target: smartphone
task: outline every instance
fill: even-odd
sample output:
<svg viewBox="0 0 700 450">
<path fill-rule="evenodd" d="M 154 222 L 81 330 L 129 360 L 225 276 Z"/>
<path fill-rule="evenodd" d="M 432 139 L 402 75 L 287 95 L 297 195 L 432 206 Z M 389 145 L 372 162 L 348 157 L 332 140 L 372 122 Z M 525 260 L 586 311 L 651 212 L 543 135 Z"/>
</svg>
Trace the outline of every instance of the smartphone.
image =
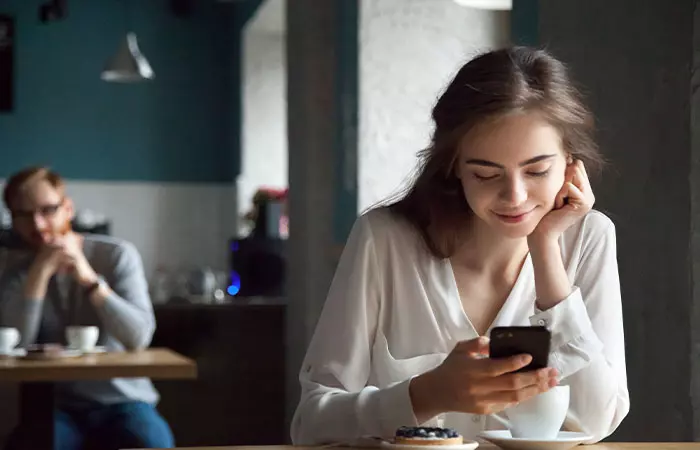
<svg viewBox="0 0 700 450">
<path fill-rule="evenodd" d="M 532 361 L 526 366 L 518 370 L 517 372 L 536 370 L 547 367 L 551 340 L 551 333 L 545 326 L 509 326 L 507 327 L 496 327 L 492 329 L 490 334 L 489 353 L 490 358 L 503 358 L 523 354 L 528 354 L 532 356 Z"/>
</svg>

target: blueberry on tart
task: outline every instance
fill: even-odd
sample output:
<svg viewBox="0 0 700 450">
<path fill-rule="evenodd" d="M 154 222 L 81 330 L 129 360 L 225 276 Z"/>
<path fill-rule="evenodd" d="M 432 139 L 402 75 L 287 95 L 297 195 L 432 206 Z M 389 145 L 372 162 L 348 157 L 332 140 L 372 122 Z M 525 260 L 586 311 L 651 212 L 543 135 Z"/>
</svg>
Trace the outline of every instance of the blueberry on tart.
<svg viewBox="0 0 700 450">
<path fill-rule="evenodd" d="M 395 444 L 406 445 L 424 445 L 428 446 L 443 445 L 459 445 L 463 444 L 463 437 L 454 430 L 449 428 L 429 427 L 413 427 L 403 426 L 397 429 L 394 440 Z"/>
</svg>

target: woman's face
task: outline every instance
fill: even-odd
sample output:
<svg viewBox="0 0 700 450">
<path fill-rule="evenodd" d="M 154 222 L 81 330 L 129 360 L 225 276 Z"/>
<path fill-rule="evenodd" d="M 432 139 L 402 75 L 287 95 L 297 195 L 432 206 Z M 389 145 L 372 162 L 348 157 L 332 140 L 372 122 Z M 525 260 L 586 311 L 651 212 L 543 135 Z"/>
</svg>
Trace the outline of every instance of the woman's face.
<svg viewBox="0 0 700 450">
<path fill-rule="evenodd" d="M 456 175 L 460 179 L 467 202 L 479 220 L 498 233 L 511 238 L 526 237 L 533 231 L 543 216 L 553 208 L 555 197 L 564 184 L 567 160 L 559 132 L 535 112 L 506 116 L 484 126 L 461 142 L 455 169 Z"/>
</svg>

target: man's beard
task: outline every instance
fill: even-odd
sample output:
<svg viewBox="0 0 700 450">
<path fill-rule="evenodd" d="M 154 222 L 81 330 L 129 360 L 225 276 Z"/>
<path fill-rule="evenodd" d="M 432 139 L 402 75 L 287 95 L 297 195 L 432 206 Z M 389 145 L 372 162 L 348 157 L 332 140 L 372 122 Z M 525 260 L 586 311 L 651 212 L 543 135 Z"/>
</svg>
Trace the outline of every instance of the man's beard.
<svg viewBox="0 0 700 450">
<path fill-rule="evenodd" d="M 41 241 L 42 245 L 45 244 L 45 237 L 50 242 L 54 239 L 62 237 L 68 234 L 72 229 L 71 223 L 69 219 L 66 219 L 63 223 L 58 225 L 54 227 L 48 227 L 41 230 L 37 230 L 38 239 Z"/>
</svg>

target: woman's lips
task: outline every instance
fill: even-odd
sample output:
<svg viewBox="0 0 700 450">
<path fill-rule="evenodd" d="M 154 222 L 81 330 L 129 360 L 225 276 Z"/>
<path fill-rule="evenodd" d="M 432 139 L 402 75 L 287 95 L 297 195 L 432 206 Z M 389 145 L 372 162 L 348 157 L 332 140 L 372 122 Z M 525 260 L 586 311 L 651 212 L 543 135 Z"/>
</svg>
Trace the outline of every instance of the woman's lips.
<svg viewBox="0 0 700 450">
<path fill-rule="evenodd" d="M 495 215 L 503 222 L 510 224 L 514 224 L 519 223 L 525 220 L 531 214 L 532 210 L 529 211 L 514 213 L 508 213 L 506 214 L 494 212 L 494 216 Z"/>
</svg>

